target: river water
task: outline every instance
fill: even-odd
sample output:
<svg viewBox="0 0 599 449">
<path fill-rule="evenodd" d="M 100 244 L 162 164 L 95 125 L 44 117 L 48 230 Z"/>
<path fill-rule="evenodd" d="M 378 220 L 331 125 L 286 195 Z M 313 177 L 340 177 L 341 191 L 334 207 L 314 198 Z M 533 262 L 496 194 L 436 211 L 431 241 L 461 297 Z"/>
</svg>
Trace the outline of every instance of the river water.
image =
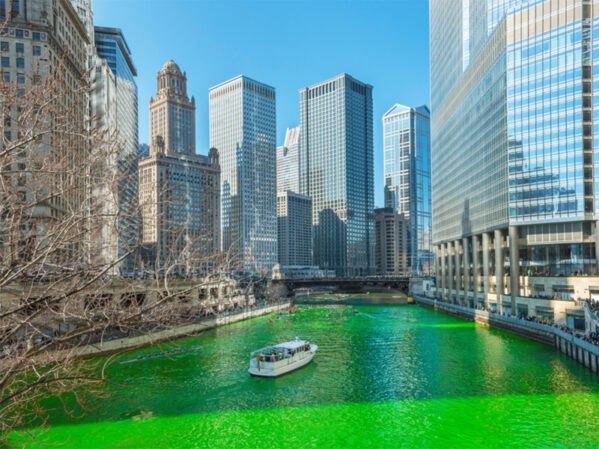
<svg viewBox="0 0 599 449">
<path fill-rule="evenodd" d="M 175 343 L 181 346 L 199 345 L 202 350 L 168 358 L 113 365 L 110 370 L 111 380 L 136 387 L 132 390 L 116 389 L 110 398 L 97 401 L 95 411 L 82 419 L 74 420 L 58 412 L 51 417 L 52 428 L 39 437 L 44 441 L 59 444 L 64 448 L 347 448 L 595 448 L 599 447 L 599 377 L 550 347 L 413 305 L 379 306 L 321 306 L 270 322 L 268 316 L 227 326 Z M 251 378 L 247 372 L 249 351 L 298 336 L 319 344 L 319 349 L 311 365 L 278 379 Z M 150 352 L 148 348 L 131 354 Z"/>
</svg>

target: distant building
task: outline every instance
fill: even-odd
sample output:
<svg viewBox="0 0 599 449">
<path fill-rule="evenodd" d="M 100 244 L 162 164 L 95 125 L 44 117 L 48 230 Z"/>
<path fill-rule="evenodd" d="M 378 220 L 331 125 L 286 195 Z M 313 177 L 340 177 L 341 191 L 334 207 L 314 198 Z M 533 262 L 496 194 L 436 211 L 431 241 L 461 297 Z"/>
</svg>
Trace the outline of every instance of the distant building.
<svg viewBox="0 0 599 449">
<path fill-rule="evenodd" d="M 209 89 L 210 145 L 220 151 L 222 172 L 221 179 L 221 230 L 223 251 L 231 251 L 239 260 L 243 268 L 249 271 L 270 270 L 277 262 L 278 256 L 277 243 L 278 239 L 276 201 L 276 110 L 275 89 L 268 85 L 241 75 Z"/>
<path fill-rule="evenodd" d="M 408 253 L 410 270 L 415 274 L 430 274 L 433 268 L 434 256 L 432 249 L 430 142 L 430 110 L 425 106 L 413 108 L 396 104 L 383 115 L 384 175 L 385 207 L 391 208 L 408 219 L 410 228 Z"/>
<path fill-rule="evenodd" d="M 140 200 L 143 218 L 143 240 L 148 265 L 157 270 L 176 266 L 176 272 L 187 273 L 200 269 L 204 259 L 219 250 L 220 171 L 218 150 L 211 148 L 208 157 L 195 155 L 195 100 L 187 96 L 187 77 L 173 61 L 168 61 L 158 74 L 157 95 L 150 99 L 150 134 L 152 138 L 149 156 L 139 161 L 140 179 Z"/>
<path fill-rule="evenodd" d="M 322 268 L 333 269 L 341 276 L 356 276 L 373 274 L 375 270 L 374 210 L 373 143 L 372 87 L 344 73 L 331 79 L 300 90 L 300 193 L 313 198 L 314 263 Z"/>
<path fill-rule="evenodd" d="M 278 192 L 277 199 L 278 243 L 278 259 L 280 264 L 284 266 L 291 265 L 312 265 L 313 256 L 312 251 L 312 201 L 309 197 L 288 191 Z"/>
<path fill-rule="evenodd" d="M 402 214 L 394 211 L 393 208 L 380 208 L 375 210 L 376 246 L 376 260 L 377 274 L 384 275 L 406 275 L 410 273 L 409 254 L 409 246 L 410 220 Z"/>
<path fill-rule="evenodd" d="M 316 266 L 281 266 L 280 264 L 276 264 L 273 268 L 272 277 L 274 279 L 312 279 L 335 278 L 336 274 L 334 270 L 330 270 L 322 269 Z"/>
<path fill-rule="evenodd" d="M 291 191 L 296 193 L 300 193 L 300 177 L 299 154 L 299 134 L 300 128 L 287 128 L 284 145 L 277 148 L 277 192 Z"/>
<path fill-rule="evenodd" d="M 150 147 L 149 145 L 144 143 L 140 143 L 138 147 L 138 159 L 142 159 L 149 156 L 150 154 Z"/>
</svg>

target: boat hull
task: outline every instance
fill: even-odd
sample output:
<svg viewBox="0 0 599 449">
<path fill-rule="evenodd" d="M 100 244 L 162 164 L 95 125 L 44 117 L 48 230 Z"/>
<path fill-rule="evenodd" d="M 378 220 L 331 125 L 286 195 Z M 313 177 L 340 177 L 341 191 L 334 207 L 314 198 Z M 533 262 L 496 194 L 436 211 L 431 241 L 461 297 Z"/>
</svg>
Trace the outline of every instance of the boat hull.
<svg viewBox="0 0 599 449">
<path fill-rule="evenodd" d="M 286 364 L 281 364 L 277 363 L 273 368 L 266 367 L 264 362 L 259 370 L 256 364 L 252 364 L 248 370 L 249 374 L 253 377 L 268 378 L 273 378 L 282 376 L 290 373 L 302 368 L 311 362 L 314 356 L 317 346 L 315 346 L 314 350 L 307 352 L 305 356 L 296 360 L 291 360 Z"/>
</svg>

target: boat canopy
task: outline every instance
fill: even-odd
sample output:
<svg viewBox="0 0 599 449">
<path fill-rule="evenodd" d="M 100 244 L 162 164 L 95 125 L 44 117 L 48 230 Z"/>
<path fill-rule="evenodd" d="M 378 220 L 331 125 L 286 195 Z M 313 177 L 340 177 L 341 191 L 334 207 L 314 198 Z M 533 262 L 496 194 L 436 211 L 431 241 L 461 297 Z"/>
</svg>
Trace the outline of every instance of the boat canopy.
<svg viewBox="0 0 599 449">
<path fill-rule="evenodd" d="M 296 340 L 289 341 L 285 342 L 272 346 L 265 347 L 251 352 L 251 355 L 268 353 L 268 352 L 272 353 L 276 353 L 285 352 L 285 350 L 295 350 L 310 343 L 308 341 L 296 339 Z"/>
</svg>

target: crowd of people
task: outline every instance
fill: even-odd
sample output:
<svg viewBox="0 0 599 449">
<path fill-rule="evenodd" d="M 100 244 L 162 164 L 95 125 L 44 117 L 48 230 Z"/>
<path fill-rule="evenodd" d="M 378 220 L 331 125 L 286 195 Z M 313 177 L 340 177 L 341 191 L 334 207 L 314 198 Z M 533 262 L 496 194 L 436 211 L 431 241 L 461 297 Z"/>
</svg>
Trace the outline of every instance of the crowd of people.
<svg viewBox="0 0 599 449">
<path fill-rule="evenodd" d="M 552 326 L 589 343 L 599 346 L 599 331 L 596 331 L 588 333 L 582 332 L 557 323 L 552 319 L 548 317 L 544 317 L 530 316 L 524 313 L 512 314 L 503 313 L 501 314 L 494 308 L 488 308 L 481 306 L 476 306 L 476 310 L 482 311 L 502 316 L 519 319 L 526 321 Z M 588 301 L 589 306 L 595 315 L 598 316 L 599 308 L 599 301 L 593 300 Z M 451 302 L 428 296 L 429 298 L 450 304 L 453 304 Z"/>
</svg>

